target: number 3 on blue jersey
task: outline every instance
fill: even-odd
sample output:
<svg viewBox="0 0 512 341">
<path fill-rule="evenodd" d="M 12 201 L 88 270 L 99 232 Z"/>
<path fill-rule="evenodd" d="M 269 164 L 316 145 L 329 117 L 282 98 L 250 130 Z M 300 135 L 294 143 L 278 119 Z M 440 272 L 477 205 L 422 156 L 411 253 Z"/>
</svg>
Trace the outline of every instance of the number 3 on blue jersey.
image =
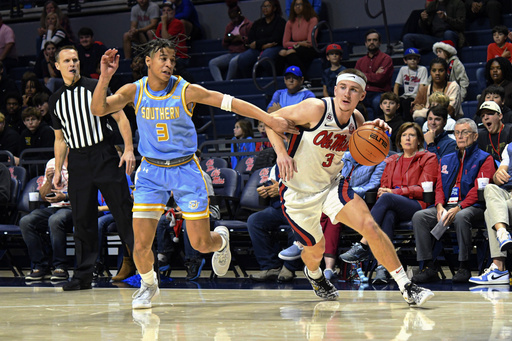
<svg viewBox="0 0 512 341">
<path fill-rule="evenodd" d="M 169 140 L 169 136 L 167 124 L 163 123 L 157 123 L 156 126 L 156 131 L 157 137 L 159 142 L 167 141 Z"/>
</svg>

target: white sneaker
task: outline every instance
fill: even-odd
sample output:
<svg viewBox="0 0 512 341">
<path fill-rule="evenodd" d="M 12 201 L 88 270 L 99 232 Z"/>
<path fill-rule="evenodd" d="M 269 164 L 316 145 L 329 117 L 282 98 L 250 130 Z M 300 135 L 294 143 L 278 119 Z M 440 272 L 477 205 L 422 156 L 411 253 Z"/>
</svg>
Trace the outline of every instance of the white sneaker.
<svg viewBox="0 0 512 341">
<path fill-rule="evenodd" d="M 224 226 L 219 226 L 214 229 L 214 232 L 217 232 L 226 242 L 224 249 L 214 252 L 212 259 L 212 267 L 215 273 L 219 276 L 223 276 L 228 272 L 231 261 L 231 256 L 229 240 L 229 230 Z"/>
<path fill-rule="evenodd" d="M 478 276 L 471 277 L 469 280 L 470 283 L 489 285 L 490 284 L 509 284 L 509 274 L 508 270 L 503 271 L 499 271 L 497 266 L 493 262 L 490 267 L 486 269 L 482 275 Z"/>
<path fill-rule="evenodd" d="M 405 285 L 404 290 L 402 294 L 406 302 L 411 306 L 415 306 L 419 307 L 429 300 L 434 296 L 434 293 L 430 290 L 426 288 L 420 287 L 413 283 L 411 281 Z"/>
<path fill-rule="evenodd" d="M 155 297 L 159 295 L 158 281 L 155 272 L 155 283 L 152 285 L 148 285 L 141 279 L 141 286 L 132 296 L 133 300 L 132 301 L 132 309 L 146 309 L 152 307 L 151 300 Z"/>
</svg>

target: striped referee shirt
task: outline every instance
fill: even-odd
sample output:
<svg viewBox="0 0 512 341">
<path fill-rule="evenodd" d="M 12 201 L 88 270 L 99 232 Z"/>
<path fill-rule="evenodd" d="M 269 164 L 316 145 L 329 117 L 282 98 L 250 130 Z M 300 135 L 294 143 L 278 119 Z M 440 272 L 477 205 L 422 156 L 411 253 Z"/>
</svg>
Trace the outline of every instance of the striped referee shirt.
<svg viewBox="0 0 512 341">
<path fill-rule="evenodd" d="M 108 140 L 112 133 L 112 129 L 107 121 L 107 116 L 100 117 L 92 115 L 90 107 L 94 90 L 97 84 L 97 80 L 81 77 L 80 80 L 71 86 L 63 86 L 52 95 L 49 100 L 49 111 L 52 115 L 53 128 L 62 130 L 65 141 L 71 149 L 83 148 L 95 145 L 107 139 Z"/>
</svg>

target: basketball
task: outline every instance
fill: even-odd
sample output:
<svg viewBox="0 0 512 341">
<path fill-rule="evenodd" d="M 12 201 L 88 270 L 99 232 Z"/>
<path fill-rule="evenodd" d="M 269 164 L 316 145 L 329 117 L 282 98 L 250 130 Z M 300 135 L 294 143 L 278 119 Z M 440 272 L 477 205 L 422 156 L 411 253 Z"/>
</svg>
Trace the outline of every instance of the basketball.
<svg viewBox="0 0 512 341">
<path fill-rule="evenodd" d="M 363 125 L 354 132 L 351 137 L 349 143 L 349 150 L 355 161 L 362 165 L 371 166 L 379 164 L 386 158 L 390 148 L 390 143 L 389 138 L 385 131 L 382 129 L 373 125 Z"/>
</svg>

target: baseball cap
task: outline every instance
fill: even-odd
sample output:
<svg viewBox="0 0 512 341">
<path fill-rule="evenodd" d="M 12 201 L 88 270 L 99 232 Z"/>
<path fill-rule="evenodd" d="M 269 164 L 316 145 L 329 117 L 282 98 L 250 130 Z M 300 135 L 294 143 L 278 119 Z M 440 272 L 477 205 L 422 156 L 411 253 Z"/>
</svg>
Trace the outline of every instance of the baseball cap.
<svg viewBox="0 0 512 341">
<path fill-rule="evenodd" d="M 495 102 L 493 101 L 486 101 L 482 103 L 478 111 L 477 110 L 477 115 L 480 116 L 484 110 L 487 110 L 497 112 L 500 114 L 502 114 L 500 106 Z"/>
<path fill-rule="evenodd" d="M 303 77 L 303 75 L 299 67 L 295 66 L 289 66 L 285 71 L 284 75 L 291 73 L 292 74 L 298 77 Z"/>
<path fill-rule="evenodd" d="M 167 6 L 172 8 L 170 9 L 176 9 L 176 4 L 168 0 L 163 0 L 162 7 Z"/>
<path fill-rule="evenodd" d="M 326 54 L 327 54 L 331 51 L 340 51 L 342 53 L 343 51 L 340 45 L 338 44 L 331 44 L 327 46 L 326 50 Z"/>
<path fill-rule="evenodd" d="M 418 49 L 414 48 L 408 48 L 404 53 L 404 58 L 408 56 L 414 56 L 421 57 L 421 56 Z"/>
</svg>

